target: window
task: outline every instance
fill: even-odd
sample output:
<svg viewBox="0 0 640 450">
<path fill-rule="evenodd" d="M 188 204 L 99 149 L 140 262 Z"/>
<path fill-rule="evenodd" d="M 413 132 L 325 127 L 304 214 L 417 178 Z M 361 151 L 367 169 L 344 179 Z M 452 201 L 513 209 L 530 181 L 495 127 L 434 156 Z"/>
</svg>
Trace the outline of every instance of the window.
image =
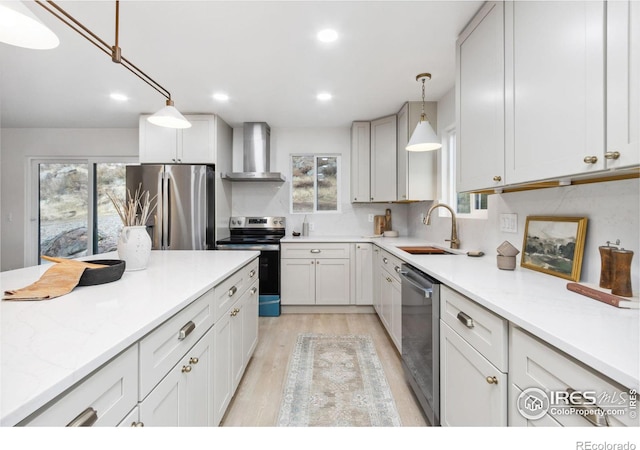
<svg viewBox="0 0 640 450">
<path fill-rule="evenodd" d="M 126 163 L 84 158 L 85 159 L 45 160 L 32 160 L 31 190 L 33 223 L 28 241 L 27 264 L 40 263 L 40 255 L 71 258 L 107 252 L 116 250 L 117 242 L 122 223 L 106 192 L 110 192 L 125 198 L 125 189 Z"/>
<path fill-rule="evenodd" d="M 291 177 L 292 181 L 291 202 L 291 213 L 339 212 L 339 171 L 340 157 L 328 155 L 291 155 Z"/>
<path fill-rule="evenodd" d="M 488 199 L 488 194 L 457 193 L 456 188 L 456 131 L 454 127 L 446 129 L 442 150 L 442 197 L 444 202 L 455 207 L 456 214 L 458 218 L 487 219 Z"/>
</svg>

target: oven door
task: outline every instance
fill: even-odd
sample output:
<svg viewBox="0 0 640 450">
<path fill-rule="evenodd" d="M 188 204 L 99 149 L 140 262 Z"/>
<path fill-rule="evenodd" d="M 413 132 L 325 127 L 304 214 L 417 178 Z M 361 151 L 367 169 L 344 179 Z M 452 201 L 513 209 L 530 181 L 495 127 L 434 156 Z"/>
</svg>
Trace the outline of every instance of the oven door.
<svg viewBox="0 0 640 450">
<path fill-rule="evenodd" d="M 280 295 L 280 248 L 279 244 L 261 244 L 239 243 L 220 243 L 216 246 L 218 250 L 253 250 L 260 251 L 259 262 L 259 291 L 260 295 Z"/>
</svg>

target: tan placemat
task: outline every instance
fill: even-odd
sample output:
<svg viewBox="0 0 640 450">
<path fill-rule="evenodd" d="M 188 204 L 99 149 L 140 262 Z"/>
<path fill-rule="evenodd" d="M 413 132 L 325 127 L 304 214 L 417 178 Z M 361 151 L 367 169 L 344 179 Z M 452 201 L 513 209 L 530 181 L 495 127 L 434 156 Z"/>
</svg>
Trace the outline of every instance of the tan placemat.
<svg viewBox="0 0 640 450">
<path fill-rule="evenodd" d="M 77 285 L 85 269 L 105 267 L 101 265 L 72 260 L 62 260 L 53 265 L 41 276 L 39 280 L 26 287 L 15 290 L 9 290 L 5 291 L 2 300 L 23 301 L 33 301 L 51 299 L 70 293 Z"/>
</svg>

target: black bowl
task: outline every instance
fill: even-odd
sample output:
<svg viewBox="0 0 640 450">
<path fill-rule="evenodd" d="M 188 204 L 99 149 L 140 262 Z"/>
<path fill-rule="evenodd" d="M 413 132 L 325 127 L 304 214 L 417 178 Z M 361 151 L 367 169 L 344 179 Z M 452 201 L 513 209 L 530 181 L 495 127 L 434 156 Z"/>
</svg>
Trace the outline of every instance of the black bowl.
<svg viewBox="0 0 640 450">
<path fill-rule="evenodd" d="M 98 268 L 86 268 L 79 281 L 78 286 L 87 286 L 103 284 L 119 280 L 122 276 L 125 270 L 125 261 L 121 260 L 91 260 L 86 262 L 104 265 L 108 267 Z"/>
</svg>

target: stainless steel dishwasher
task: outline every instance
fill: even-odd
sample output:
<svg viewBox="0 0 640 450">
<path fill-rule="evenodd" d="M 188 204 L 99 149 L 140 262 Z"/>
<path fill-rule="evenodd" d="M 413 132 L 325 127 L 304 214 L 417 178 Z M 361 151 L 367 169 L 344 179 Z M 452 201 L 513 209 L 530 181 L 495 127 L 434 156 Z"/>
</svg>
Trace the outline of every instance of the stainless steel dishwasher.
<svg viewBox="0 0 640 450">
<path fill-rule="evenodd" d="M 402 341 L 402 365 L 406 376 L 429 422 L 434 426 L 440 425 L 439 341 L 440 283 L 426 274 L 407 264 L 403 264 L 400 271 L 401 279 Z"/>
</svg>

